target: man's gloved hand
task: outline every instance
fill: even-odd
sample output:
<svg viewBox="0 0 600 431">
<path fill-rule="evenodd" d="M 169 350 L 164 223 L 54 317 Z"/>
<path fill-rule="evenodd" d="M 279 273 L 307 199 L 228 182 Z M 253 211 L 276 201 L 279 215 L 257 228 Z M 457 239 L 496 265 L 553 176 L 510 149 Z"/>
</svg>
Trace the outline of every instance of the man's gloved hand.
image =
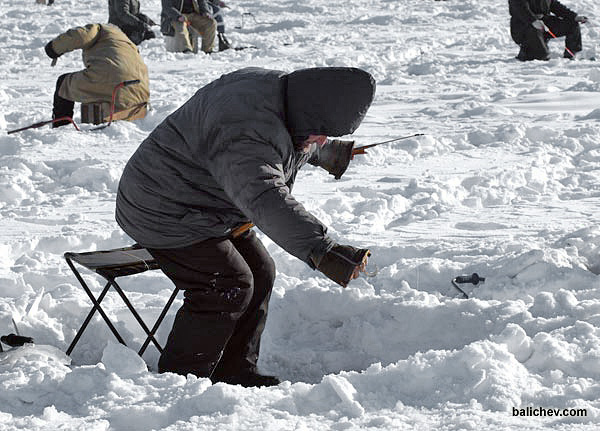
<svg viewBox="0 0 600 431">
<path fill-rule="evenodd" d="M 359 273 L 365 269 L 370 252 L 368 249 L 360 249 L 347 245 L 335 245 L 330 251 L 326 253 L 317 267 L 323 274 L 345 288 L 349 282 L 359 276 Z"/>
<path fill-rule="evenodd" d="M 579 15 L 575 15 L 577 16 L 573 19 L 577 22 L 580 23 L 584 23 L 588 22 L 588 18 L 585 16 Z"/>
<path fill-rule="evenodd" d="M 533 27 L 540 31 L 546 31 L 547 29 L 546 25 L 545 24 L 541 19 L 534 20 L 531 24 Z"/>
<path fill-rule="evenodd" d="M 153 39 L 156 37 L 155 33 L 151 30 L 149 26 L 147 26 L 144 31 L 143 36 L 143 40 L 146 40 Z"/>
<path fill-rule="evenodd" d="M 45 45 L 45 51 L 48 57 L 49 57 L 54 60 L 60 57 L 60 54 L 56 53 L 52 46 L 52 41 L 49 42 L 49 43 Z"/>
</svg>

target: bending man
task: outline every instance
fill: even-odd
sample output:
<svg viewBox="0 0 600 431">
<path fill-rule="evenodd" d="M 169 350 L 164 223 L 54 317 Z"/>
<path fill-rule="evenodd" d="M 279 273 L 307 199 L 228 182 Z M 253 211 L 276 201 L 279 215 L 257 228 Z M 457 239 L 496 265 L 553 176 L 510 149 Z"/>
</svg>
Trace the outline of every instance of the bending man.
<svg viewBox="0 0 600 431">
<path fill-rule="evenodd" d="M 306 162 L 323 167 L 339 179 L 352 157 L 348 142 L 326 139 L 351 133 L 359 126 L 373 98 L 376 83 L 368 72 L 352 68 L 324 68 L 306 69 L 287 74 L 281 71 L 250 68 L 228 74 L 202 88 L 180 108 L 164 120 L 139 147 L 127 164 L 120 181 L 116 205 L 116 218 L 120 226 L 155 257 L 162 270 L 185 294 L 184 304 L 178 312 L 159 364 L 159 372 L 190 373 L 213 380 L 248 386 L 274 385 L 280 382 L 276 377 L 260 375 L 256 369 L 261 336 L 265 325 L 269 300 L 275 277 L 274 262 L 254 232 L 248 229 L 250 221 L 282 248 L 345 287 L 363 269 L 369 251 L 339 244 L 326 234 L 327 228 L 303 207 L 291 194 L 297 172 Z"/>
</svg>

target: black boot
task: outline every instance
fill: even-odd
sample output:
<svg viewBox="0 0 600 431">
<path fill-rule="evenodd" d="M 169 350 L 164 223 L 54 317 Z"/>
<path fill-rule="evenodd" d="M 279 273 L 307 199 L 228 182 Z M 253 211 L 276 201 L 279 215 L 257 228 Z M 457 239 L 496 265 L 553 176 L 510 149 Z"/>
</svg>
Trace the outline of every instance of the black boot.
<svg viewBox="0 0 600 431">
<path fill-rule="evenodd" d="M 526 61 L 530 60 L 527 55 L 526 49 L 522 46 L 521 46 L 518 54 L 515 58 L 521 61 Z"/>
<path fill-rule="evenodd" d="M 65 74 L 58 77 L 54 95 L 53 106 L 53 113 L 52 118 L 56 119 L 64 117 L 72 118 L 74 110 L 74 102 L 63 98 L 59 95 L 59 91 L 63 81 L 70 74 Z M 70 124 L 72 122 L 68 120 L 60 120 L 52 123 L 52 127 L 55 128 Z"/>
<path fill-rule="evenodd" d="M 231 48 L 231 44 L 230 43 L 225 36 L 224 33 L 218 33 L 218 43 L 219 41 L 218 49 L 219 51 L 223 51 Z"/>
<path fill-rule="evenodd" d="M 236 322 L 218 313 L 198 313 L 190 312 L 185 305 L 178 311 L 164 349 L 158 361 L 158 369 L 160 373 L 171 372 L 183 375 L 190 373 L 200 377 L 210 377 L 220 358 L 226 342 L 233 330 Z"/>
<path fill-rule="evenodd" d="M 240 385 L 246 387 L 278 386 L 280 381 L 277 377 L 268 375 L 263 375 L 251 370 L 247 370 L 237 375 L 216 378 L 211 376 L 212 383 L 222 382 L 234 385 Z"/>
</svg>

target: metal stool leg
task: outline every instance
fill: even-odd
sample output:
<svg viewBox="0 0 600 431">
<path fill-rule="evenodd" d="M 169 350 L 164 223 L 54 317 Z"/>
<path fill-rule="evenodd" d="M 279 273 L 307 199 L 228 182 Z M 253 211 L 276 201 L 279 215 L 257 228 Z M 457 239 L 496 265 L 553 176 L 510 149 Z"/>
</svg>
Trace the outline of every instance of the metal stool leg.
<svg viewBox="0 0 600 431">
<path fill-rule="evenodd" d="M 150 330 L 142 319 L 122 290 L 115 280 L 112 280 L 111 282 L 116 291 L 117 291 L 125 303 L 128 308 L 140 325 L 145 332 L 147 336 L 162 353 L 162 348 L 156 340 Z"/>
<path fill-rule="evenodd" d="M 93 304 L 92 308 L 65 354 L 70 355 L 90 321 L 97 310 L 109 327 L 112 332 L 120 343 L 125 345 L 127 345 L 100 305 L 100 303 L 108 292 L 113 281 L 114 280 L 108 280 L 108 282 L 97 299 L 92 292 L 74 266 L 70 259 L 66 259 L 68 264 L 78 280 L 88 295 Z"/>
<path fill-rule="evenodd" d="M 154 325 L 149 333 L 147 338 L 141 347 L 138 353 L 141 357 L 148 346 L 151 339 L 154 340 L 154 336 L 175 299 L 180 289 L 175 288 L 173 292 Z M 162 355 L 163 350 L 164 349 L 155 342 L 155 345 Z"/>
</svg>

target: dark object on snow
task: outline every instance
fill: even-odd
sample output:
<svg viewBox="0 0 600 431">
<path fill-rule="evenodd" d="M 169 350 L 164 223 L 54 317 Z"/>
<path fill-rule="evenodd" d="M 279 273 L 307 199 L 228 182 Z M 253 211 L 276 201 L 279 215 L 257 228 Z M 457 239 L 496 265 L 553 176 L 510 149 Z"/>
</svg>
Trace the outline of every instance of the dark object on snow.
<svg viewBox="0 0 600 431">
<path fill-rule="evenodd" d="M 217 38 L 218 36 L 218 50 L 219 52 L 232 48 L 231 44 L 223 33 L 218 33 Z"/>
<path fill-rule="evenodd" d="M 221 378 L 211 377 L 211 381 L 214 383 L 221 382 L 234 385 L 240 385 L 244 387 L 262 387 L 277 386 L 281 381 L 277 377 L 269 375 L 264 375 L 254 372 L 246 372 L 246 373 L 230 376 L 225 376 Z"/>
<path fill-rule="evenodd" d="M 34 342 L 33 338 L 19 335 L 11 333 L 11 334 L 4 336 L 1 337 L 0 340 L 3 343 L 8 345 L 12 347 L 17 347 L 22 346 L 27 343 L 34 343 Z"/>
<path fill-rule="evenodd" d="M 549 60 L 549 50 L 546 42 L 553 37 L 548 32 L 535 28 L 532 23 L 541 20 L 548 29 L 557 37 L 566 36 L 565 45 L 573 54 L 582 50 L 580 27 L 576 20 L 577 14 L 556 0 L 509 0 L 509 12 L 511 16 L 510 25 L 511 37 L 520 47 L 520 51 L 516 58 L 522 61 L 537 60 Z"/>
<path fill-rule="evenodd" d="M 473 273 L 472 275 L 468 276 L 458 276 L 453 279 L 452 283 L 455 288 L 462 293 L 464 298 L 468 300 L 468 296 L 457 284 L 463 284 L 470 283 L 476 285 L 486 282 L 484 277 L 480 277 L 477 273 Z"/>
</svg>

